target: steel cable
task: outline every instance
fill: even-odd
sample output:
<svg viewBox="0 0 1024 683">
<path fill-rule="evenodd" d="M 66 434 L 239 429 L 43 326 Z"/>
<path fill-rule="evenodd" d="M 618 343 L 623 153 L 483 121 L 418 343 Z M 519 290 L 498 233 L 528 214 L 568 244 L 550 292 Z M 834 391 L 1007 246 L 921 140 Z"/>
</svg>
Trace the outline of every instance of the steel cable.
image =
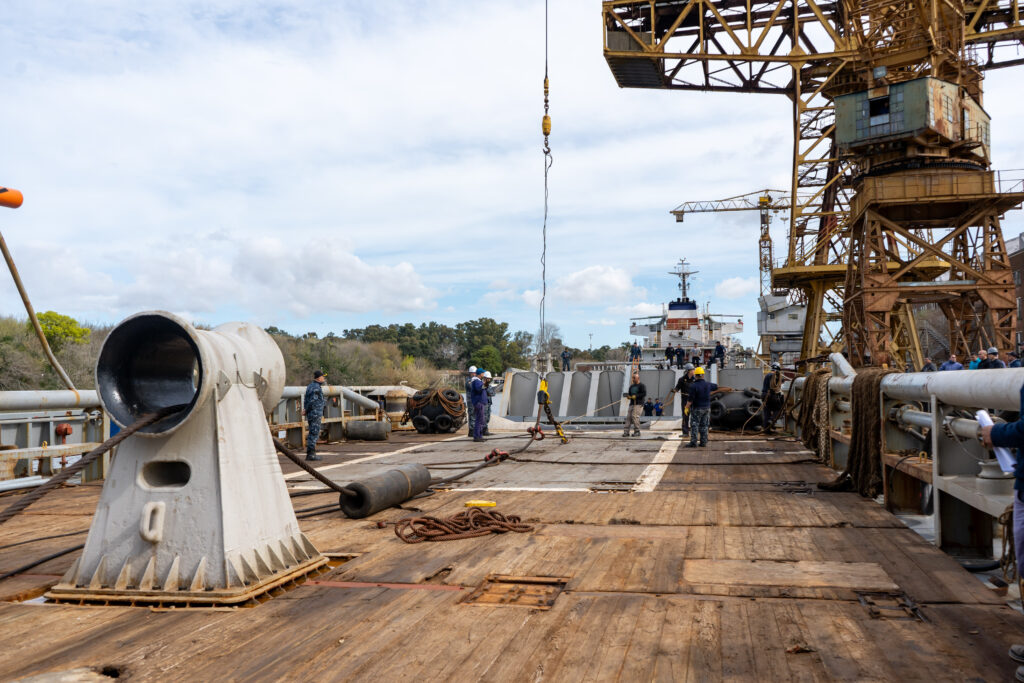
<svg viewBox="0 0 1024 683">
<path fill-rule="evenodd" d="M 348 488 L 338 484 L 328 477 L 322 474 L 311 465 L 303 461 L 303 459 L 292 451 L 282 442 L 275 436 L 271 435 L 276 450 L 287 457 L 303 470 L 335 492 L 341 493 L 347 496 L 357 496 L 356 492 Z"/>
<path fill-rule="evenodd" d="M 23 496 L 0 513 L 0 524 L 5 523 L 29 506 L 85 468 L 103 454 L 116 446 L 139 430 L 187 407 L 188 403 L 173 406 L 169 406 L 143 416 L 138 420 L 81 457 L 76 463 L 62 470 L 38 487 Z"/>
</svg>

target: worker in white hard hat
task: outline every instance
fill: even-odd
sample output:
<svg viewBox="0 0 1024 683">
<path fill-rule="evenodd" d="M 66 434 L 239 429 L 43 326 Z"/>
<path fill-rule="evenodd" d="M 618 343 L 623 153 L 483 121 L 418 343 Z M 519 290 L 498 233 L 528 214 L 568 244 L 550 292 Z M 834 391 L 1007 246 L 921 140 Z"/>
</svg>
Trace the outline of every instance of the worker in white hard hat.
<svg viewBox="0 0 1024 683">
<path fill-rule="evenodd" d="M 475 416 L 471 402 L 471 384 L 476 375 L 477 367 L 472 364 L 468 369 L 465 381 L 465 403 L 467 414 L 468 434 L 472 437 L 474 430 Z"/>
<path fill-rule="evenodd" d="M 483 380 L 485 389 L 487 396 L 487 402 L 485 410 L 485 420 L 483 424 L 482 434 L 485 436 L 491 435 L 488 428 L 491 415 L 491 408 L 496 391 L 496 387 L 492 383 L 492 375 L 490 371 L 483 372 Z"/>
</svg>

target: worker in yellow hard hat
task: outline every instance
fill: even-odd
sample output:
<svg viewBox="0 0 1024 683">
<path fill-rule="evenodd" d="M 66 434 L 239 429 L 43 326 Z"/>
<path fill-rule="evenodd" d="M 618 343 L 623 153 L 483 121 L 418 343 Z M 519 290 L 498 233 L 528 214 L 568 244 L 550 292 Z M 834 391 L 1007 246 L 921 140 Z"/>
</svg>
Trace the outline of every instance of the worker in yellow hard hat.
<svg viewBox="0 0 1024 683">
<path fill-rule="evenodd" d="M 694 371 L 694 380 L 689 389 L 690 415 L 690 442 L 685 446 L 691 448 L 699 446 L 704 448 L 707 444 L 710 415 L 710 409 L 711 393 L 718 389 L 718 385 L 707 382 L 704 378 L 705 372 L 703 367 L 696 367 Z"/>
</svg>

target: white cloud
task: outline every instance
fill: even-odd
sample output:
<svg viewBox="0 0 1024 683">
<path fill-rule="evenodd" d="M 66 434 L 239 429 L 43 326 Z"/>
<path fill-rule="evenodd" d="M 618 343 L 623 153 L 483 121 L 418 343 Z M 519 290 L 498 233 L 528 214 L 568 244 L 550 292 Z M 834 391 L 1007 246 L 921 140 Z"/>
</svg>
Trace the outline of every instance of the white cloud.
<svg viewBox="0 0 1024 683">
<path fill-rule="evenodd" d="M 592 325 L 608 326 L 609 327 L 614 326 L 618 326 L 620 323 L 615 320 L 602 318 L 603 319 L 596 319 L 587 320 L 587 324 Z"/>
<path fill-rule="evenodd" d="M 488 306 L 497 306 L 504 303 L 516 301 L 520 296 L 513 287 L 508 289 L 502 289 L 485 293 L 480 299 L 481 303 Z"/>
<path fill-rule="evenodd" d="M 715 296 L 724 299 L 736 299 L 753 295 L 759 291 L 760 284 L 758 276 L 746 277 L 748 278 L 736 277 L 728 278 L 717 283 L 714 288 Z"/>
<path fill-rule="evenodd" d="M 533 307 L 539 306 L 541 299 L 541 290 L 526 290 L 522 292 L 521 297 L 522 301 L 527 305 Z"/>
<path fill-rule="evenodd" d="M 662 304 L 642 302 L 638 304 L 614 306 L 609 307 L 605 310 L 611 314 L 624 315 L 634 317 L 656 316 L 663 314 L 663 308 Z"/>
<path fill-rule="evenodd" d="M 581 304 L 598 304 L 626 299 L 641 298 L 646 295 L 645 289 L 634 287 L 631 277 L 625 270 L 611 266 L 593 265 L 558 279 L 554 291 L 557 297 L 566 301 Z"/>
</svg>

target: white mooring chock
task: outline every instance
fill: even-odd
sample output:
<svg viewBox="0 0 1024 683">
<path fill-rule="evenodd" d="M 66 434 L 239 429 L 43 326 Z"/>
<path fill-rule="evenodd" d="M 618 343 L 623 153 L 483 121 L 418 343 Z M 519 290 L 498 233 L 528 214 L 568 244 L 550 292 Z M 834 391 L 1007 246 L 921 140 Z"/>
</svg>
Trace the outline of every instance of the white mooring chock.
<svg viewBox="0 0 1024 683">
<path fill-rule="evenodd" d="M 327 562 L 300 531 L 267 427 L 266 414 L 279 402 L 285 379 L 283 358 L 274 340 L 260 328 L 246 323 L 228 323 L 210 331 L 199 330 L 173 314 L 157 311 L 133 315 L 114 328 L 102 346 L 96 369 L 96 384 L 102 404 L 119 426 L 128 426 L 149 412 L 184 403 L 188 407 L 140 430 L 117 448 L 82 555 L 46 597 L 61 601 L 214 604 L 239 604 L 319 568 Z"/>
</svg>

